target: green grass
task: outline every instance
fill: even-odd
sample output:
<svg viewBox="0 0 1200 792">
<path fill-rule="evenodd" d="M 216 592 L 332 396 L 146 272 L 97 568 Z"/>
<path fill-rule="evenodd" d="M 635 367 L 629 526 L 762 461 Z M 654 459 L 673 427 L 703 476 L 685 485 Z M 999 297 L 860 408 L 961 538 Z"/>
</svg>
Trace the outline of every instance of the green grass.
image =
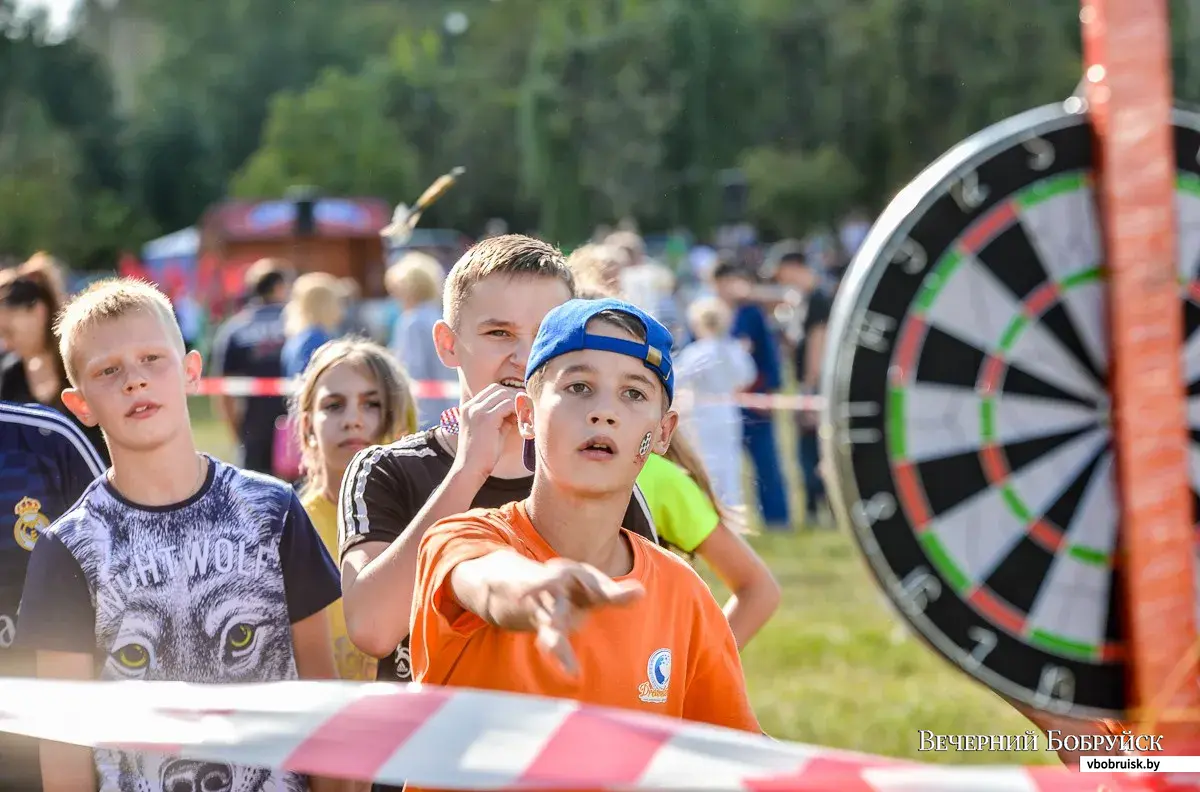
<svg viewBox="0 0 1200 792">
<path fill-rule="evenodd" d="M 743 659 L 753 705 L 765 730 L 776 738 L 931 762 L 998 764 L 1057 764 L 1054 753 L 918 752 L 920 729 L 946 734 L 1023 734 L 1031 725 L 994 694 L 959 671 L 913 636 L 889 609 L 852 540 L 844 531 L 799 531 L 793 535 L 758 535 L 750 540 L 775 573 L 784 593 L 783 605 L 770 623 L 746 648 Z M 194 428 L 201 448 L 225 460 L 233 460 L 233 444 L 228 432 L 213 418 L 205 398 L 191 401 Z M 786 466 L 795 513 L 801 504 L 792 464 Z M 722 602 L 728 594 L 700 562 L 701 570 Z M 780 448 L 793 448 L 789 426 L 781 424 Z"/>
</svg>

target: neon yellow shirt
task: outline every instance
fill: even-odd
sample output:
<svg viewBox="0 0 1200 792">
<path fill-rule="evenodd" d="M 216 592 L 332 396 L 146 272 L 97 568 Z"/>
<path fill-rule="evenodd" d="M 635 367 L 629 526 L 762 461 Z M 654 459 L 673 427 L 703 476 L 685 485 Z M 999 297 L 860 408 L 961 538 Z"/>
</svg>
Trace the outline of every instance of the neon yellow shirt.
<svg viewBox="0 0 1200 792">
<path fill-rule="evenodd" d="M 683 468 L 657 454 L 651 453 L 636 480 L 649 506 L 659 537 L 687 553 L 692 553 L 710 536 L 719 523 L 720 517 L 705 493 Z"/>
<path fill-rule="evenodd" d="M 343 680 L 374 681 L 376 677 L 377 660 L 357 649 L 349 640 L 341 598 L 327 608 L 333 642 L 334 656 L 339 676 Z M 302 499 L 302 504 L 320 537 L 334 559 L 338 558 L 337 516 L 336 505 L 322 494 L 316 494 Z"/>
</svg>

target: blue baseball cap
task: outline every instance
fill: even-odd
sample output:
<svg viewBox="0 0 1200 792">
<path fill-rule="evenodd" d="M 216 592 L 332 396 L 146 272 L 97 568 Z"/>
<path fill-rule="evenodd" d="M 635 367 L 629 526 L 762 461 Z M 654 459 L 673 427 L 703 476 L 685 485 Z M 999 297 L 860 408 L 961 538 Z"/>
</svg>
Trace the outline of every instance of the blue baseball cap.
<svg viewBox="0 0 1200 792">
<path fill-rule="evenodd" d="M 525 374 L 526 382 L 539 369 L 552 359 L 568 353 L 589 349 L 623 354 L 639 360 L 658 377 L 666 392 L 668 403 L 674 402 L 674 374 L 671 355 L 674 339 L 669 330 L 654 318 L 635 306 L 622 300 L 607 298 L 598 300 L 574 299 L 560 305 L 549 312 L 543 320 L 531 348 Z M 587 333 L 587 324 L 599 314 L 608 310 L 626 314 L 638 320 L 644 326 L 646 342 L 641 343 L 625 339 Z M 534 442 L 526 440 L 524 448 L 524 461 L 527 468 L 533 472 L 535 463 Z"/>
</svg>

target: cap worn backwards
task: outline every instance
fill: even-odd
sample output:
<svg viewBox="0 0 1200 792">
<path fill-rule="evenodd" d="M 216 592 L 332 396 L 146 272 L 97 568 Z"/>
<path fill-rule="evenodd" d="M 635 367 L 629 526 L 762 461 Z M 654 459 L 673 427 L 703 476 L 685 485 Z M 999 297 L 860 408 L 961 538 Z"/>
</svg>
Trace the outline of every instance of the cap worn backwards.
<svg viewBox="0 0 1200 792">
<path fill-rule="evenodd" d="M 675 380 L 671 357 L 673 338 L 669 330 L 654 318 L 630 303 L 611 298 L 598 300 L 574 299 L 556 307 L 546 315 L 540 326 L 530 351 L 525 374 L 526 382 L 539 369 L 551 360 L 562 355 L 587 349 L 617 353 L 638 359 L 658 377 L 666 392 L 668 403 L 673 402 Z M 587 332 L 587 325 L 598 315 L 607 311 L 621 312 L 637 319 L 645 329 L 646 342 L 640 342 Z M 524 460 L 528 470 L 534 470 L 534 450 L 532 441 L 525 441 Z"/>
</svg>

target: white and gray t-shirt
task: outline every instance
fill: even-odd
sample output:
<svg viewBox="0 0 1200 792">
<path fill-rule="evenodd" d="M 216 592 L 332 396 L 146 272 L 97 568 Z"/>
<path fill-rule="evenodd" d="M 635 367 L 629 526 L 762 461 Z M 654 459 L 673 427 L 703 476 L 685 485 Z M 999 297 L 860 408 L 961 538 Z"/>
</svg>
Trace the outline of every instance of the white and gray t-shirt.
<svg viewBox="0 0 1200 792">
<path fill-rule="evenodd" d="M 206 479 L 198 493 L 185 502 L 163 507 L 141 507 L 122 498 L 104 476 L 94 481 L 74 507 L 45 531 L 32 553 L 21 603 L 18 643 L 30 649 L 95 654 L 99 679 L 231 683 L 254 683 L 298 678 L 290 626 L 320 611 L 341 597 L 338 571 L 291 487 L 267 476 L 240 470 L 211 458 Z M 149 753 L 96 750 L 95 755 L 101 791 L 199 789 L 289 792 L 307 788 L 303 777 L 269 770 L 181 760 Z"/>
</svg>

